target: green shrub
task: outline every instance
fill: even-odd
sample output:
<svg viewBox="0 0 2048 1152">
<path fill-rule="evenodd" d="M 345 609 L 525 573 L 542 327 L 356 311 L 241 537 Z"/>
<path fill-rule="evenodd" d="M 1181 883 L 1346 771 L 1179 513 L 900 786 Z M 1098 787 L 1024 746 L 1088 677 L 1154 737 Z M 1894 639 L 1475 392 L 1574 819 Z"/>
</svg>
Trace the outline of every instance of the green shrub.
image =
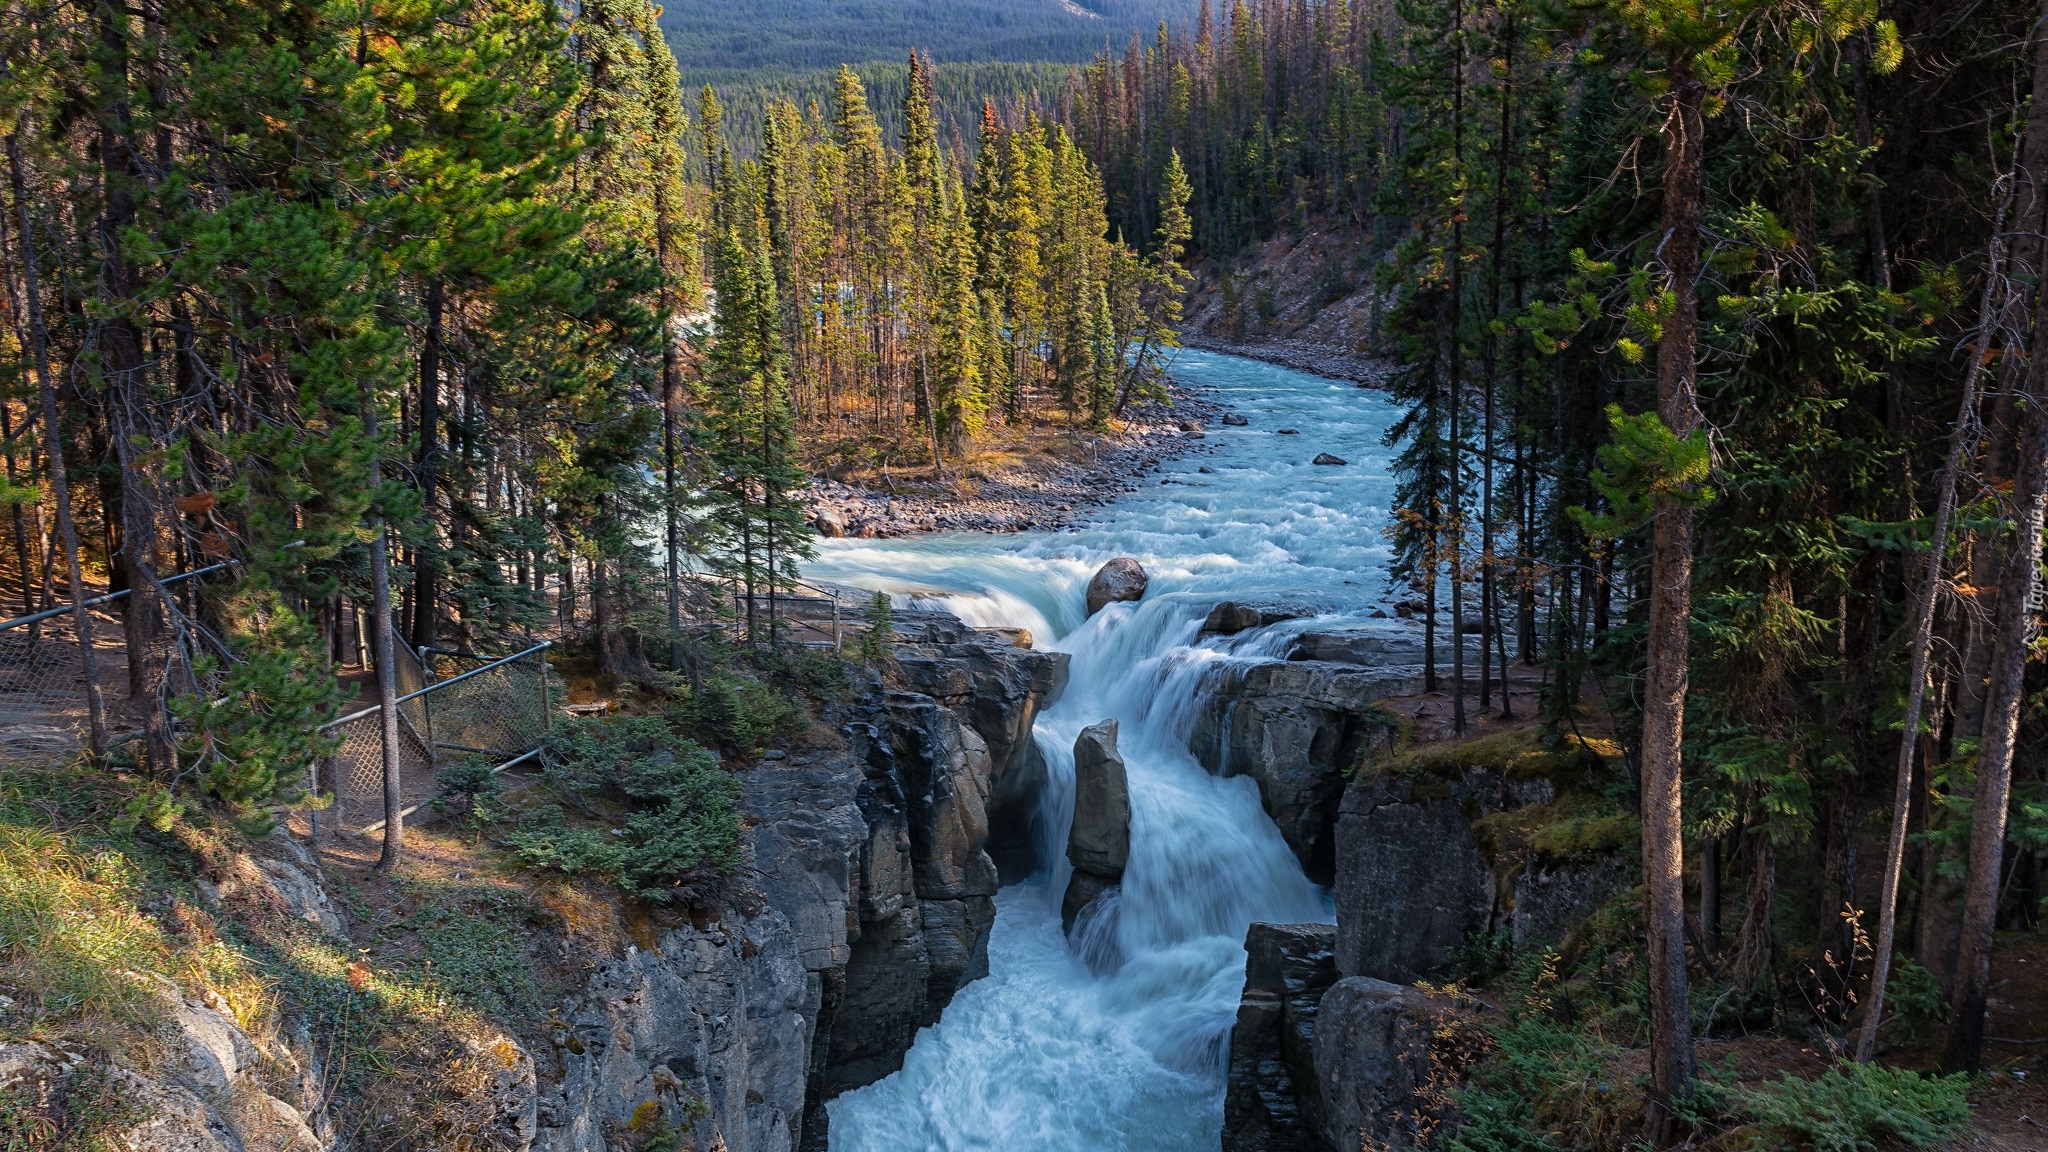
<svg viewBox="0 0 2048 1152">
<path fill-rule="evenodd" d="M 1933 974 L 1912 958 L 1900 955 L 1895 957 L 1886 991 L 1886 1001 L 1895 1013 L 1894 1019 L 1908 1035 L 1923 1036 L 1948 1019 L 1948 1005 Z"/>
<path fill-rule="evenodd" d="M 715 745 L 742 753 L 758 753 L 773 741 L 800 733 L 806 716 L 804 705 L 792 695 L 739 672 L 724 672 L 705 678 L 697 688 L 688 691 L 669 713 L 675 724 Z"/>
<path fill-rule="evenodd" d="M 1467 1088 L 1453 1095 L 1462 1121 L 1456 1133 L 1445 1141 L 1444 1147 L 1452 1152 L 1560 1152 L 1561 1146 L 1547 1136 L 1533 1130 L 1534 1114 L 1529 1100 L 1516 1093 Z"/>
<path fill-rule="evenodd" d="M 1871 1065 L 1841 1064 L 1809 1082 L 1786 1075 L 1778 1083 L 1736 1091 L 1736 1109 L 1757 1129 L 1758 1147 L 1813 1152 L 1872 1152 L 1888 1144 L 1923 1149 L 1939 1147 L 1960 1135 L 1969 1122 L 1966 1075 L 1926 1077 L 1912 1071 Z"/>
<path fill-rule="evenodd" d="M 529 813 L 505 840 L 523 865 L 570 875 L 593 875 L 614 882 L 633 896 L 657 902 L 698 902 L 708 897 L 741 863 L 738 784 L 708 752 L 657 716 L 583 720 L 559 730 L 548 742 L 545 780 L 555 793 L 586 816 L 606 822 L 604 829 L 571 824 L 559 806 L 544 806 Z"/>
<path fill-rule="evenodd" d="M 433 807 L 456 826 L 475 832 L 499 818 L 498 804 L 503 791 L 502 781 L 487 757 L 473 756 L 440 770 L 437 776 L 439 795 L 432 801 Z"/>
</svg>

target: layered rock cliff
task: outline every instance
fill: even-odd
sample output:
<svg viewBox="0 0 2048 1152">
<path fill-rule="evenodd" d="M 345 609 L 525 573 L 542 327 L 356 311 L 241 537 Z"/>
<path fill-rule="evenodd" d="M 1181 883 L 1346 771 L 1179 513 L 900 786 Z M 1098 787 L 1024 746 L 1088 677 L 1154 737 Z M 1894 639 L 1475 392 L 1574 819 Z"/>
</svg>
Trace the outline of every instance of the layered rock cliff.
<svg viewBox="0 0 2048 1152">
<path fill-rule="evenodd" d="M 1044 771 L 1029 737 L 1034 716 L 1065 686 L 1066 656 L 1035 651 L 1021 633 L 971 630 L 950 620 L 926 619 L 896 651 L 906 690 L 880 692 L 839 716 L 844 748 L 757 763 L 741 771 L 751 864 L 749 891 L 718 919 L 670 930 L 653 944 L 600 964 L 560 1014 L 559 1077 L 542 1095 L 536 1149 L 601 1152 L 611 1135 L 629 1130 L 649 1100 L 686 1119 L 695 1145 L 737 1152 L 782 1152 L 826 1146 L 826 1101 L 897 1070 L 918 1029 L 933 1023 L 961 986 L 985 974 L 999 870 L 989 852 L 992 826 L 1028 825 L 1029 778 Z"/>
</svg>

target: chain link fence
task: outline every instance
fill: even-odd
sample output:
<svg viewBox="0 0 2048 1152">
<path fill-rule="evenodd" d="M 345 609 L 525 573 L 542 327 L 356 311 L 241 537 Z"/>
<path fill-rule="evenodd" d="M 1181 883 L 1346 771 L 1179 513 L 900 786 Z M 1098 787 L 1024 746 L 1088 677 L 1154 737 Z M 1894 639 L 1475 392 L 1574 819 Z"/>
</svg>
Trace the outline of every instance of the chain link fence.
<svg viewBox="0 0 2048 1152">
<path fill-rule="evenodd" d="M 437 790 L 437 767 L 477 755 L 502 763 L 517 760 L 537 750 L 551 726 L 553 689 L 546 654 L 553 642 L 543 642 L 500 659 L 429 649 L 430 664 L 403 648 L 396 662 L 401 685 L 418 682 L 419 686 L 398 696 L 401 803 L 408 812 L 431 800 Z M 372 705 L 322 727 L 321 732 L 341 740 L 327 767 L 327 782 L 335 797 L 334 821 L 341 829 L 370 833 L 383 826 L 383 730 L 381 705 Z"/>
</svg>

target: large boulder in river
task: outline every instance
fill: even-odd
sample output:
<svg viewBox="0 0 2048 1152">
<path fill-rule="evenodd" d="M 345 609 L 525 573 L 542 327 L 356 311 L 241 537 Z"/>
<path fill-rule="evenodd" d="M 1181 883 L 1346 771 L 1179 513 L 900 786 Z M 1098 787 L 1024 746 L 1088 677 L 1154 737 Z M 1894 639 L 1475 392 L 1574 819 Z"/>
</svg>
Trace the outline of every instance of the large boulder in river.
<svg viewBox="0 0 2048 1152">
<path fill-rule="evenodd" d="M 1075 745 L 1075 801 L 1067 849 L 1068 858 L 1075 870 L 1063 899 L 1062 922 L 1069 929 L 1082 909 L 1100 895 L 1119 884 L 1128 860 L 1131 810 L 1125 764 L 1116 747 L 1117 721 L 1110 719 L 1084 729 Z"/>
<path fill-rule="evenodd" d="M 821 536 L 828 538 L 843 538 L 847 531 L 847 521 L 843 513 L 834 508 L 821 505 L 815 509 L 814 522 L 816 529 Z"/>
<path fill-rule="evenodd" d="M 1137 601 L 1142 598 L 1149 584 L 1149 576 L 1137 560 L 1120 556 L 1103 565 L 1090 581 L 1086 591 L 1087 613 L 1091 617 L 1108 603 L 1120 601 Z"/>
</svg>

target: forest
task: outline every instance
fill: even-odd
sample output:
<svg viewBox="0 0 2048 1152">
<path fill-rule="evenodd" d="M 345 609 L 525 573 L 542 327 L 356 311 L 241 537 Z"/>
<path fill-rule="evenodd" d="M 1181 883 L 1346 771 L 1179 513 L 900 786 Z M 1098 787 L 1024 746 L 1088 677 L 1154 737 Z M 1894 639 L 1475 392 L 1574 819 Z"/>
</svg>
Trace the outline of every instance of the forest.
<svg viewBox="0 0 2048 1152">
<path fill-rule="evenodd" d="M 974 153 L 939 137 L 930 70 L 911 56 L 894 140 L 884 135 L 857 74 L 842 67 L 826 104 L 768 106 L 757 160 L 736 157 L 713 89 L 685 95 L 650 3 L 586 4 L 566 23 L 543 4 L 438 5 L 340 17 L 316 3 L 270 11 L 166 9 L 143 21 L 72 3 L 30 6 L 8 45 L 7 451 L 12 542 L 6 581 L 26 614 L 105 590 L 133 595 L 122 626 L 129 697 L 152 707 L 141 761 L 164 783 L 197 776 L 205 794 L 252 811 L 298 795 L 318 726 L 344 699 L 330 669 L 355 605 L 414 648 L 498 636 L 592 603 L 595 658 L 607 678 L 651 676 L 641 636 L 669 668 L 693 573 L 738 581 L 751 599 L 786 587 L 808 547 L 798 494 L 810 466 L 856 470 L 913 460 L 943 476 L 987 422 L 1097 426 L 1161 390 L 1181 290 L 1186 188 L 1170 172 L 1146 256 L 1108 232 L 1100 177 L 1062 126 L 1021 109 L 980 108 Z M 223 559 L 244 566 L 233 589 L 202 604 L 164 580 Z M 110 724 L 94 690 L 93 747 L 107 748 Z"/>
<path fill-rule="evenodd" d="M 2044 130 L 2034 6 L 1840 2 L 1744 4 L 1700 12 L 1685 4 L 1549 5 L 1479 0 L 1250 0 L 1096 60 L 1070 88 L 1072 131 L 1106 176 L 1113 225 L 1143 235 L 1162 173 L 1185 166 L 1197 253 L 1215 260 L 1276 236 L 1350 229 L 1382 258 L 1329 270 L 1338 296 L 1370 286 L 1406 416 L 1391 436 L 1402 484 L 1391 542 L 1437 636 L 1481 634 L 1475 692 L 1463 666 L 1443 670 L 1459 714 L 1484 709 L 1512 659 L 1549 669 L 1554 724 L 1598 684 L 1641 783 L 1648 896 L 1650 1014 L 1667 1041 L 1651 1070 L 1660 1094 L 1691 1079 L 1687 970 L 1726 991 L 1720 1011 L 1768 1017 L 1785 998 L 1825 1003 L 1828 982 L 1881 998 L 1896 947 L 1951 1007 L 1944 1063 L 1977 1066 L 1994 929 L 2035 924 L 2048 828 L 2041 559 L 2048 417 L 2036 314 Z M 1870 1059 L 1882 1000 L 1857 1006 L 1859 1059 Z"/>
</svg>

